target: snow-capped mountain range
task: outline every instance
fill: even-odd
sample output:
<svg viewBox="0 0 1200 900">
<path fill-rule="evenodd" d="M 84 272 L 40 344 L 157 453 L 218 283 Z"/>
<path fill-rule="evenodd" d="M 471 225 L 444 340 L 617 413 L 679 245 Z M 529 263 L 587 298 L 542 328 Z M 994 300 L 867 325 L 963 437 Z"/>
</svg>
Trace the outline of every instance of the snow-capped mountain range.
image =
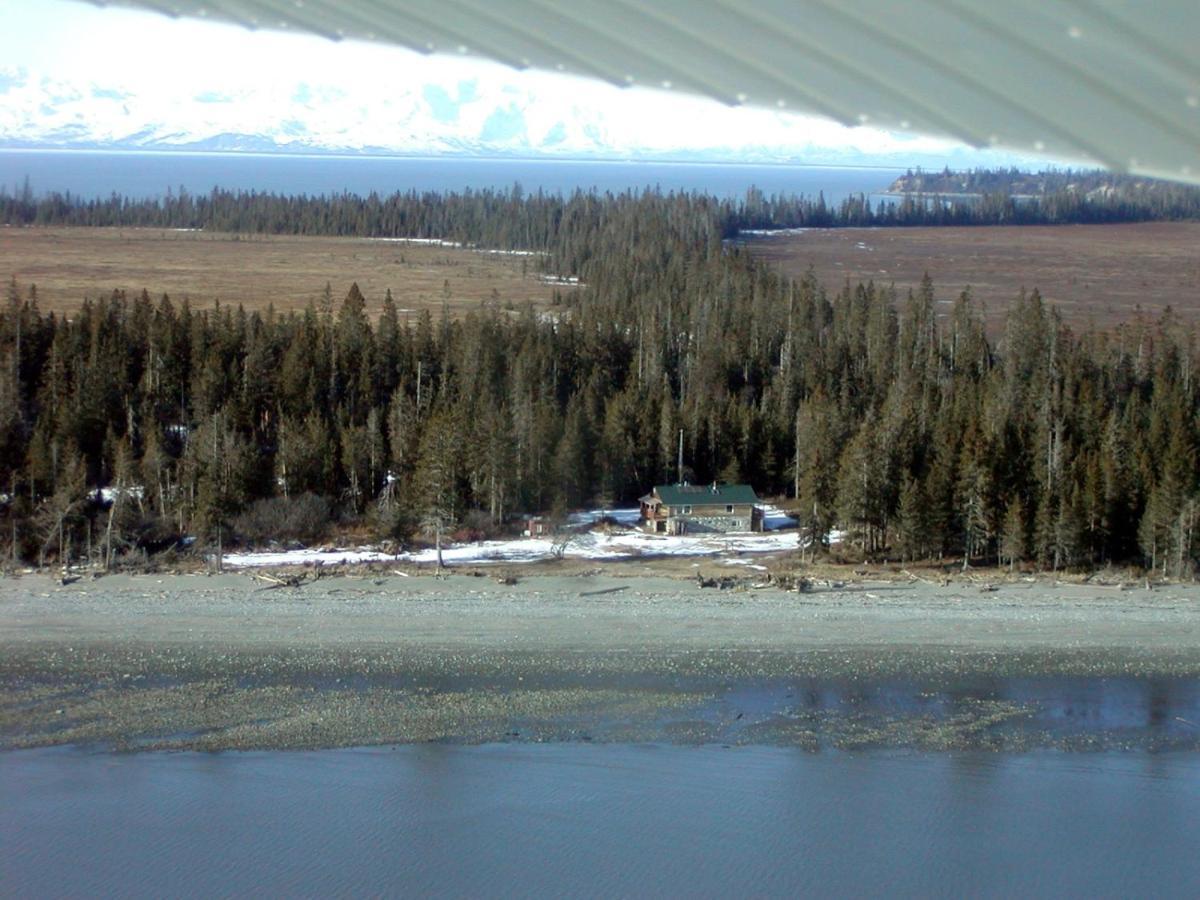
<svg viewBox="0 0 1200 900">
<path fill-rule="evenodd" d="M 429 153 L 510 152 L 590 153 L 610 149 L 613 143 L 601 120 L 578 108 L 550 123 L 530 114 L 529 98 L 505 97 L 486 102 L 467 81 L 452 94 L 440 86 L 402 87 L 384 97 L 365 98 L 336 87 L 299 82 L 284 89 L 278 84 L 249 86 L 238 91 L 199 91 L 177 99 L 93 81 L 82 83 L 0 68 L 0 143 L 10 146 L 212 150 Z"/>
<path fill-rule="evenodd" d="M 516 71 L 498 63 L 460 54 L 420 54 L 384 43 L 328 40 L 313 35 L 267 30 L 252 31 L 217 22 L 62 0 L 0 0 L 0 32 L 6 38 L 0 60 L 0 147 L 499 156 L 690 160 L 939 166 L 1006 165 L 1017 161 L 1009 154 L 976 151 L 950 141 L 892 133 L 869 127 L 847 128 L 830 121 L 772 109 L 734 108 L 671 91 L 618 87 L 558 72 Z"/>
<path fill-rule="evenodd" d="M 532 156 L 730 160 L 745 162 L 791 161 L 863 164 L 939 164 L 960 155 L 953 147 L 931 139 L 902 137 L 865 128 L 852 130 L 814 119 L 759 110 L 731 109 L 695 98 L 616 89 L 582 82 L 572 88 L 471 78 L 454 81 L 405 78 L 380 83 L 274 79 L 257 83 L 171 91 L 150 82 L 133 86 L 99 78 L 50 77 L 21 68 L 0 66 L 0 148 L 52 148 L 500 156 Z"/>
</svg>

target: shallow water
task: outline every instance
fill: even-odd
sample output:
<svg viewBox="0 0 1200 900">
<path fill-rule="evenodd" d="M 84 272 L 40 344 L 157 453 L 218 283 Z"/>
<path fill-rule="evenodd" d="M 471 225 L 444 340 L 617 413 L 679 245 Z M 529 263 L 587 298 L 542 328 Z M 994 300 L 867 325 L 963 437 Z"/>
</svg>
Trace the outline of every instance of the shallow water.
<svg viewBox="0 0 1200 900">
<path fill-rule="evenodd" d="M 94 895 L 159 896 L 389 894 L 456 896 L 772 895 L 937 896 L 1194 896 L 1200 879 L 1200 755 L 1183 753 L 806 753 L 795 749 L 609 745 L 492 745 L 472 747 L 439 745 L 308 752 L 116 755 L 64 748 L 11 752 L 0 757 L 0 871 L 9 896 Z"/>
</svg>

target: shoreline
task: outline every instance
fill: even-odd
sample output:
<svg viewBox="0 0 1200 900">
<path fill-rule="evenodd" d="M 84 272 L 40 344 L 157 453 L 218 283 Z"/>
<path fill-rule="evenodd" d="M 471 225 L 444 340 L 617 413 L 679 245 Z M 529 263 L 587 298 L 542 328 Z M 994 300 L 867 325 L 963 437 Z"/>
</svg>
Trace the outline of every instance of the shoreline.
<svg viewBox="0 0 1200 900">
<path fill-rule="evenodd" d="M 981 594 L 977 584 L 865 583 L 799 593 L 776 590 L 720 591 L 665 577 L 541 574 L 512 585 L 461 574 L 441 579 L 345 574 L 272 590 L 248 574 L 176 576 L 150 574 L 62 584 L 42 576 L 0 580 L 0 749 L 79 743 L 120 749 L 290 749 L 424 742 L 565 741 L 767 744 L 809 748 L 1030 749 L 1038 747 L 1200 749 L 1200 587 L 1175 585 L 1149 591 L 1017 582 Z"/>
<path fill-rule="evenodd" d="M 69 637 L 75 645 L 136 640 L 147 643 L 219 641 L 231 645 L 329 643 L 496 647 L 512 649 L 596 649 L 752 647 L 785 650 L 883 645 L 1014 651 L 1126 647 L 1200 652 L 1200 585 L 1169 583 L 1147 587 L 1052 580 L 911 579 L 815 580 L 807 591 L 786 590 L 765 580 L 767 573 L 746 573 L 711 562 L 705 567 L 664 569 L 642 562 L 597 564 L 565 561 L 556 563 L 486 566 L 402 574 L 365 567 L 340 572 L 318 567 L 179 574 L 117 574 L 66 583 L 45 575 L 0 579 L 0 645 L 53 642 Z M 696 576 L 729 578 L 727 590 L 699 587 Z M 286 575 L 308 576 L 286 584 Z"/>
</svg>

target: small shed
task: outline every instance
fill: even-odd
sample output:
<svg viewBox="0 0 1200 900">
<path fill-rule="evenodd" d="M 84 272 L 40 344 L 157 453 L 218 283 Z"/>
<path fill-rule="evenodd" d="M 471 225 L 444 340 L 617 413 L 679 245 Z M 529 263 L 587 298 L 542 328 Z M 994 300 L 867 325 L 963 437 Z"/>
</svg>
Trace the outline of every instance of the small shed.
<svg viewBox="0 0 1200 900">
<path fill-rule="evenodd" d="M 745 484 L 728 484 L 692 485 L 684 484 L 655 486 L 650 493 L 640 499 L 642 528 L 652 533 L 678 535 L 690 533 L 751 531 L 758 532 L 763 530 L 763 511 L 758 505 L 758 499 L 752 487 Z"/>
<path fill-rule="evenodd" d="M 524 536 L 532 538 L 546 537 L 551 534 L 552 530 L 551 522 L 546 518 L 542 516 L 528 516 L 525 520 Z"/>
</svg>

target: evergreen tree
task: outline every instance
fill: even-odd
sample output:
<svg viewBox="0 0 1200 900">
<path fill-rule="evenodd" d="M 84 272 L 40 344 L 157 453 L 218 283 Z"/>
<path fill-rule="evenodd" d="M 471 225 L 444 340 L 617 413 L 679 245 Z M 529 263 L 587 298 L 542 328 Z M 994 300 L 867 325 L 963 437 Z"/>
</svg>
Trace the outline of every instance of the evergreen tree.
<svg viewBox="0 0 1200 900">
<path fill-rule="evenodd" d="M 189 439 L 184 458 L 186 477 L 192 496 L 192 525 L 197 532 L 215 537 L 219 550 L 230 521 L 255 495 L 255 454 L 247 441 L 231 427 L 231 417 L 223 408 L 204 419 Z"/>
<path fill-rule="evenodd" d="M 896 524 L 894 548 L 904 561 L 912 561 L 926 557 L 929 553 L 928 528 L 928 502 L 918 481 L 908 476 L 901 490 Z"/>
<path fill-rule="evenodd" d="M 1025 559 L 1028 545 L 1025 518 L 1023 506 L 1019 498 L 1014 498 L 1009 502 L 1004 516 L 1001 536 L 999 554 L 1002 560 L 1007 559 L 1010 571 L 1014 570 L 1017 563 Z"/>
<path fill-rule="evenodd" d="M 135 484 L 136 463 L 128 439 L 122 438 L 114 442 L 109 508 L 104 533 L 104 567 L 111 570 L 115 549 L 126 545 L 125 535 L 130 522 L 129 512 L 132 500 L 140 505 L 141 499 L 140 486 Z"/>
<path fill-rule="evenodd" d="M 1051 491 L 1043 494 L 1038 502 L 1034 519 L 1033 554 L 1040 569 L 1057 571 L 1062 564 L 1062 560 L 1059 524 L 1062 519 L 1060 499 L 1055 491 Z"/>
<path fill-rule="evenodd" d="M 837 494 L 840 519 L 849 529 L 851 535 L 866 555 L 873 554 L 883 543 L 883 512 L 879 504 L 880 493 L 878 457 L 879 449 L 876 443 L 874 425 L 869 421 L 863 425 L 846 446 L 840 462 Z"/>
<path fill-rule="evenodd" d="M 66 566 L 70 563 L 72 545 L 75 539 L 74 528 L 80 524 L 82 511 L 88 495 L 87 488 L 86 467 L 81 454 L 72 442 L 63 447 L 60 462 L 55 473 L 53 491 L 43 499 L 38 508 L 35 521 L 41 538 L 39 565 L 50 547 L 56 547 L 56 559 L 60 565 Z"/>
<path fill-rule="evenodd" d="M 591 452 L 592 440 L 588 424 L 581 404 L 577 402 L 570 405 L 564 423 L 563 432 L 555 454 L 553 474 L 557 493 L 556 508 L 564 511 L 580 507 L 591 496 Z"/>
<path fill-rule="evenodd" d="M 960 512 L 963 529 L 964 569 L 972 557 L 987 556 L 989 543 L 994 534 L 992 499 L 993 485 L 988 463 L 989 453 L 985 442 L 977 430 L 973 429 L 964 441 L 958 479 L 956 507 Z"/>
<path fill-rule="evenodd" d="M 1196 452 L 1188 423 L 1178 416 L 1171 441 L 1164 454 L 1162 478 L 1150 493 L 1139 527 L 1139 541 L 1151 569 L 1160 571 L 1164 576 L 1191 574 L 1195 566 L 1197 523 L 1197 468 Z"/>
<path fill-rule="evenodd" d="M 837 521 L 838 476 L 839 414 L 836 408 L 820 395 L 801 405 L 796 422 L 797 464 L 796 480 L 801 542 L 814 550 L 828 546 L 829 536 Z"/>
<path fill-rule="evenodd" d="M 332 494 L 335 483 L 335 445 L 330 437 L 326 422 L 318 413 L 313 412 L 298 421 L 291 418 L 282 418 L 278 431 L 278 448 L 275 458 L 275 481 L 284 496 L 298 495 L 306 492 L 322 495 Z"/>
<path fill-rule="evenodd" d="M 461 467 L 459 424 L 449 410 L 439 410 L 434 412 L 422 436 L 418 455 L 419 461 L 414 480 L 414 495 L 419 507 L 421 526 L 436 540 L 438 569 L 443 568 L 442 545 L 444 537 L 458 523 L 461 510 L 459 491 Z"/>
</svg>

